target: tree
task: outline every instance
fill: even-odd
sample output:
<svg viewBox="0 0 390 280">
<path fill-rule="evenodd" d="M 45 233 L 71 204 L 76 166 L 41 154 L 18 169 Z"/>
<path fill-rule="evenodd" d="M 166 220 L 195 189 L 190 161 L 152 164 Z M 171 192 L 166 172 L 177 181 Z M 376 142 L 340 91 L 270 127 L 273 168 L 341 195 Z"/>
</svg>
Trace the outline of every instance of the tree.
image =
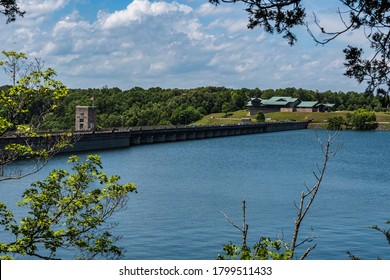
<svg viewBox="0 0 390 280">
<path fill-rule="evenodd" d="M 41 64 L 31 68 L 31 64 L 24 64 L 27 59 L 25 53 L 8 52 L 2 51 L 7 60 L 0 62 L 13 81 L 13 85 L 0 91 L 0 181 L 5 180 L 23 177 L 37 171 L 45 165 L 50 158 L 60 150 L 69 145 L 72 140 L 72 135 L 69 133 L 59 133 L 55 135 L 38 133 L 40 128 L 44 122 L 46 116 L 58 108 L 62 100 L 68 94 L 68 89 L 59 81 L 55 79 L 56 73 L 52 68 L 42 69 Z M 22 158 L 28 158 L 36 163 L 31 170 L 15 170 L 10 163 Z M 23 68 L 23 65 L 29 65 L 28 68 Z"/>
<path fill-rule="evenodd" d="M 258 112 L 256 116 L 256 120 L 259 122 L 264 122 L 265 120 L 265 114 L 262 112 Z"/>
<path fill-rule="evenodd" d="M 235 3 L 242 2 L 246 7 L 246 11 L 248 14 L 249 19 L 248 28 L 252 29 L 256 27 L 263 27 L 265 31 L 272 34 L 276 32 L 279 34 L 283 34 L 283 38 L 287 39 L 287 40 L 290 45 L 294 45 L 297 40 L 296 35 L 290 30 L 297 25 L 303 25 L 306 14 L 304 8 L 301 4 L 301 0 L 265 0 L 267 1 L 259 0 L 208 0 L 213 4 L 217 5 L 222 2 L 229 3 Z"/>
<path fill-rule="evenodd" d="M 114 244 L 117 239 L 110 232 L 110 227 L 107 227 L 106 222 L 115 212 L 126 205 L 127 193 L 136 191 L 134 184 L 128 183 L 122 185 L 118 183 L 120 176 L 108 176 L 103 172 L 100 157 L 90 154 L 84 162 L 80 162 L 79 158 L 75 156 L 70 157 L 69 161 L 72 165 L 73 175 L 65 170 L 53 170 L 45 180 L 33 183 L 31 188 L 27 189 L 18 205 L 27 208 L 28 214 L 17 222 L 12 212 L 8 210 L 5 204 L 0 202 L 0 224 L 6 232 L 10 234 L 14 241 L 6 243 L 0 242 L 0 253 L 4 255 L 0 258 L 7 259 L 17 255 L 26 255 L 49 260 L 58 259 L 58 253 L 62 250 L 69 250 L 75 254 L 75 259 L 116 258 L 121 256 L 122 250 Z M 90 185 L 96 182 L 104 187 L 91 189 Z"/>
<path fill-rule="evenodd" d="M 345 33 L 363 29 L 367 39 L 370 43 L 371 53 L 368 57 L 364 58 L 364 52 L 362 48 L 350 46 L 344 49 L 346 70 L 345 75 L 358 81 L 358 83 L 367 82 L 367 94 L 377 93 L 384 96 L 385 107 L 389 107 L 389 97 L 390 81 L 389 77 L 390 69 L 390 19 L 389 15 L 390 7 L 390 0 L 340 0 L 341 7 L 337 12 L 344 27 L 340 30 L 334 31 L 320 25 L 317 14 L 314 14 L 314 23 L 324 37 L 319 39 L 310 28 L 308 23 L 305 22 L 307 15 L 306 10 L 301 0 L 208 0 L 213 4 L 217 5 L 223 2 L 228 3 L 243 3 L 249 18 L 248 28 L 262 27 L 267 32 L 271 34 L 276 33 L 281 34 L 288 42 L 292 46 L 297 42 L 297 36 L 291 31 L 294 27 L 306 25 L 309 34 L 318 44 L 325 45 L 341 35 Z"/>
<path fill-rule="evenodd" d="M 352 129 L 359 130 L 371 130 L 376 128 L 377 126 L 375 113 L 372 111 L 367 110 L 363 109 L 360 109 L 350 114 L 347 117 L 349 124 L 349 125 Z"/>
<path fill-rule="evenodd" d="M 18 221 L 4 203 L 0 202 L 0 227 L 9 234 L 13 241 L 7 242 L 0 241 L 0 258 L 11 258 L 18 255 L 27 255 L 43 259 L 57 259 L 60 250 L 73 250 L 76 258 L 88 259 L 97 258 L 119 258 L 123 252 L 115 244 L 117 237 L 112 236 L 107 221 L 115 212 L 125 206 L 127 194 L 136 190 L 134 184 L 119 184 L 119 176 L 108 176 L 101 171 L 102 167 L 100 157 L 91 154 L 83 163 L 75 156 L 70 157 L 69 161 L 72 165 L 73 175 L 65 170 L 53 170 L 45 180 L 36 182 L 24 192 L 23 198 L 17 205 L 22 208 L 27 208 L 26 215 Z M 33 67 L 28 66 L 27 71 L 22 73 L 20 59 L 27 60 L 23 53 L 3 52 L 7 60 L 1 64 L 11 70 L 7 72 L 14 82 L 12 86 L 3 87 L 0 92 L 0 182 L 27 176 L 38 171 L 60 150 L 70 145 L 74 139 L 70 133 L 43 133 L 40 129 L 44 123 L 46 116 L 58 109 L 69 90 L 59 81 L 54 79 L 56 72 L 51 68 L 43 69 L 41 60 L 35 60 Z M 26 170 L 15 170 L 12 163 L 21 159 L 33 160 L 33 167 Z M 100 184 L 102 188 L 91 189 L 93 184 Z"/>
<path fill-rule="evenodd" d="M 6 57 L 6 61 L 0 61 L 0 65 L 3 66 L 5 73 L 10 77 L 12 82 L 12 86 L 15 86 L 19 74 L 20 79 L 22 74 L 21 71 L 25 63 L 25 60 L 27 60 L 27 56 L 23 53 L 18 53 L 13 51 L 7 52 L 2 50 L 2 54 Z"/>
<path fill-rule="evenodd" d="M 171 122 L 174 124 L 184 124 L 186 125 L 198 120 L 201 119 L 202 115 L 199 111 L 192 106 L 191 106 L 187 104 L 182 104 L 182 105 L 175 109 L 172 113 Z"/>
<path fill-rule="evenodd" d="M 7 21 L 5 22 L 9 23 L 12 22 L 16 20 L 16 16 L 22 16 L 26 13 L 25 12 L 20 10 L 19 6 L 17 5 L 16 0 L 0 0 L 0 13 L 6 16 L 7 17 Z"/>
<path fill-rule="evenodd" d="M 253 249 L 246 244 L 246 239 L 248 231 L 248 226 L 245 221 L 245 202 L 243 202 L 243 226 L 241 227 L 234 224 L 226 214 L 222 212 L 229 222 L 242 233 L 242 245 L 241 247 L 231 242 L 228 244 L 224 245 L 224 255 L 219 255 L 218 258 L 224 260 L 238 258 L 242 260 L 258 259 L 263 260 L 271 259 L 276 260 L 282 260 L 299 258 L 300 260 L 305 259 L 316 246 L 316 244 L 309 247 L 298 257 L 295 255 L 297 254 L 296 249 L 303 245 L 313 240 L 309 237 L 299 241 L 299 234 L 301 226 L 313 203 L 317 195 L 324 177 L 328 162 L 331 157 L 335 156 L 341 146 L 336 146 L 335 150 L 331 150 L 332 143 L 334 142 L 337 132 L 332 135 L 328 134 L 328 138 L 326 143 L 324 143 L 319 139 L 324 157 L 323 165 L 318 174 L 314 173 L 317 182 L 310 188 L 306 186 L 306 190 L 301 193 L 300 201 L 296 206 L 297 210 L 297 214 L 294 221 L 294 227 L 292 239 L 290 243 L 288 243 L 280 239 L 273 240 L 268 237 L 260 237 L 259 241 L 253 245 Z"/>
<path fill-rule="evenodd" d="M 231 104 L 228 102 L 224 102 L 222 105 L 221 111 L 225 114 L 225 118 L 226 116 L 227 118 L 229 111 L 231 111 Z"/>
<path fill-rule="evenodd" d="M 343 117 L 341 116 L 333 116 L 335 117 L 330 117 L 328 121 L 327 129 L 330 130 L 341 130 L 344 123 L 345 122 Z"/>
</svg>

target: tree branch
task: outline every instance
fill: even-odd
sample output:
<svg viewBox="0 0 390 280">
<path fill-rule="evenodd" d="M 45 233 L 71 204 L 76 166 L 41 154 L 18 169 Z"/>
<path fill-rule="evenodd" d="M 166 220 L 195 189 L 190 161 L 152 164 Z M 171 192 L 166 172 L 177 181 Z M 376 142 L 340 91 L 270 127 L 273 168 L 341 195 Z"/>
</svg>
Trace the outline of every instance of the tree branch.
<svg viewBox="0 0 390 280">
<path fill-rule="evenodd" d="M 330 149 L 331 146 L 337 133 L 337 131 L 335 135 L 330 135 L 328 131 L 328 136 L 326 144 L 322 143 L 321 139 L 317 136 L 319 142 L 322 148 L 324 156 L 323 164 L 319 175 L 314 173 L 317 181 L 312 188 L 307 190 L 307 192 L 302 192 L 300 201 L 297 213 L 295 220 L 295 224 L 294 231 L 291 243 L 291 258 L 293 258 L 295 253 L 296 248 L 303 243 L 309 241 L 306 238 L 302 243 L 297 244 L 300 228 L 303 221 L 314 201 L 316 197 L 323 179 L 328 162 L 330 156 L 334 156 L 339 149 L 337 146 L 334 153 Z M 315 244 L 305 252 L 300 258 L 303 259 L 315 248 Z M 306 198 L 309 200 L 306 203 Z"/>
</svg>

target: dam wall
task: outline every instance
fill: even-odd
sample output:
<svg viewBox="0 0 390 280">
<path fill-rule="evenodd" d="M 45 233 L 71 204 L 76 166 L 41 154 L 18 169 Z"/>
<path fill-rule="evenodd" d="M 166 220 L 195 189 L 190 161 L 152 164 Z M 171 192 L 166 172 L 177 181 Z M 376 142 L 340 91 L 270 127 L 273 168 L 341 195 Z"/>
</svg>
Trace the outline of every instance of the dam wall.
<svg viewBox="0 0 390 280">
<path fill-rule="evenodd" d="M 109 131 L 81 132 L 74 132 L 78 139 L 73 146 L 62 151 L 67 153 L 72 152 L 88 151 L 127 147 L 148 144 L 164 143 L 171 142 L 223 137 L 262 133 L 306 129 L 309 122 L 278 122 L 276 123 L 268 123 L 237 125 L 219 125 L 205 126 L 147 127 L 136 127 L 121 129 L 113 129 Z"/>
<path fill-rule="evenodd" d="M 275 122 L 273 123 L 243 124 L 229 125 L 191 126 L 142 127 L 136 127 L 106 130 L 100 131 L 79 131 L 73 132 L 73 144 L 59 153 L 67 153 L 89 151 L 95 151 L 107 149 L 121 148 L 141 145 L 193 140 L 222 137 L 274 132 L 304 129 L 308 128 L 308 122 Z M 59 138 L 61 134 L 53 132 L 54 133 L 42 133 L 42 135 L 37 137 L 29 137 L 21 135 L 11 135 L 2 139 L 0 143 L 2 144 L 1 150 L 5 153 L 4 147 L 9 144 L 16 144 L 29 145 L 42 148 L 50 149 Z"/>
</svg>

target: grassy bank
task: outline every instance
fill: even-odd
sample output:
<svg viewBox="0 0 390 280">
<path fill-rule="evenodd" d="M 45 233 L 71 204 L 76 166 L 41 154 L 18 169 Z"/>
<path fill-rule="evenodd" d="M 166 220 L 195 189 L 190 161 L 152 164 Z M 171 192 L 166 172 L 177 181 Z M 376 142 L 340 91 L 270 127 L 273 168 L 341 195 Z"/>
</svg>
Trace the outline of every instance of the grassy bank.
<svg viewBox="0 0 390 280">
<path fill-rule="evenodd" d="M 241 111 L 237 111 L 229 113 L 227 117 L 225 113 L 216 113 L 204 116 L 202 119 L 194 123 L 194 125 L 209 125 L 230 124 L 236 124 L 241 122 L 243 117 L 244 118 L 249 118 L 247 115 L 247 111 L 245 110 L 239 110 Z M 255 117 L 251 115 L 252 122 L 256 122 Z"/>
<path fill-rule="evenodd" d="M 338 111 L 336 112 L 326 112 L 322 113 L 316 112 L 277 112 L 269 113 L 265 114 L 267 121 L 281 121 L 290 120 L 303 121 L 312 120 L 310 127 L 315 128 L 326 128 L 327 120 L 332 117 L 339 116 L 346 117 L 348 111 Z M 196 125 L 206 125 L 229 124 L 236 124 L 241 122 L 243 118 L 249 118 L 246 110 L 239 110 L 241 111 L 230 112 L 227 117 L 224 113 L 217 113 L 205 116 L 200 120 L 194 123 Z M 379 124 L 379 130 L 390 130 L 390 114 L 381 112 L 376 114 L 377 121 Z M 254 124 L 256 121 L 255 116 L 250 116 L 251 120 Z"/>
</svg>

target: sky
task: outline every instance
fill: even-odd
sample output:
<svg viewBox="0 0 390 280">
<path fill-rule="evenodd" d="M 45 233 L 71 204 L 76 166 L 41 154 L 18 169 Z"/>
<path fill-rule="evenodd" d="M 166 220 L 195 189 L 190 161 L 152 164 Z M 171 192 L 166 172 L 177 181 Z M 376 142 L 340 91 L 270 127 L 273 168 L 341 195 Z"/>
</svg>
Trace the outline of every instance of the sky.
<svg viewBox="0 0 390 280">
<path fill-rule="evenodd" d="M 280 34 L 269 35 L 259 28 L 251 30 L 247 29 L 248 18 L 243 6 L 238 4 L 224 4 L 217 6 L 210 5 L 207 0 L 164 0 L 160 1 L 148 0 L 18 0 L 19 5 L 28 13 L 22 18 L 17 18 L 16 22 L 7 24 L 4 16 L 0 15 L 0 50 L 23 52 L 30 58 L 40 58 L 45 62 L 45 66 L 53 68 L 57 73 L 57 78 L 70 88 L 86 88 L 117 87 L 125 90 L 133 87 L 192 88 L 207 86 L 222 86 L 230 88 L 249 88 L 272 89 L 292 87 L 323 91 L 364 91 L 364 85 L 359 85 L 355 80 L 342 76 L 345 71 L 343 49 L 350 44 L 367 48 L 367 43 L 363 35 L 358 33 L 346 34 L 325 46 L 318 46 L 307 33 L 305 27 L 293 29 L 298 36 L 297 46 L 290 47 Z M 322 24 L 334 30 L 342 27 L 336 11 L 339 1 L 333 0 L 306 0 L 308 21 L 314 31 L 312 12 L 314 11 Z M 10 84 L 9 78 L 0 70 L 0 84 Z"/>
</svg>

